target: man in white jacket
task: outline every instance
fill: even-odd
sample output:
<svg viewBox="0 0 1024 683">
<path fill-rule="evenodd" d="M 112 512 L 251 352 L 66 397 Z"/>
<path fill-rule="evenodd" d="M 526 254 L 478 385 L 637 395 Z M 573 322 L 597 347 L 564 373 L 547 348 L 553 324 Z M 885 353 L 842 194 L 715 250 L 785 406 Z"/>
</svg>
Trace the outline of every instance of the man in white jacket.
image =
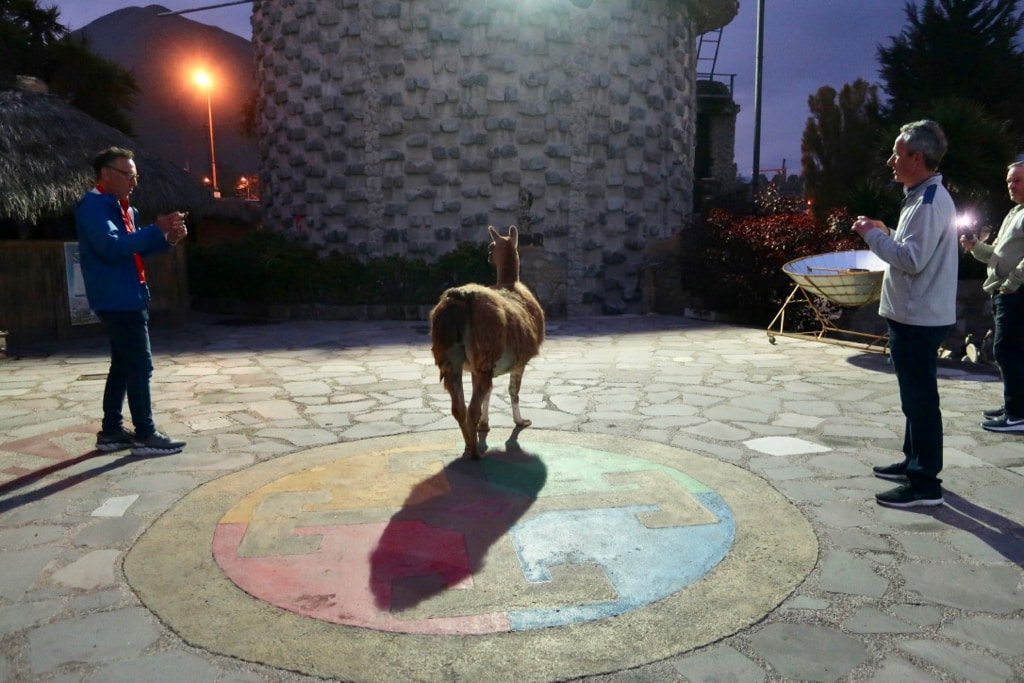
<svg viewBox="0 0 1024 683">
<path fill-rule="evenodd" d="M 1005 216 L 993 245 L 980 242 L 972 235 L 961 236 L 961 244 L 976 259 L 987 264 L 987 276 L 982 288 L 992 296 L 992 308 L 995 325 L 993 352 L 1003 380 L 1004 402 L 1002 407 L 984 411 L 985 420 L 981 426 L 988 431 L 1024 433 L 1024 292 L 1020 289 L 1024 279 L 1024 187 L 1024 162 L 1015 162 L 1008 167 L 1006 181 L 1010 199 L 1017 205 Z"/>
<path fill-rule="evenodd" d="M 887 164 L 892 169 L 894 179 L 905 187 L 897 228 L 892 233 L 882 222 L 861 216 L 852 226 L 871 250 L 887 264 L 883 280 L 879 313 L 887 322 L 890 354 L 898 381 L 902 410 L 906 418 L 902 462 L 872 468 L 877 477 L 906 483 L 896 488 L 876 495 L 878 504 L 899 508 L 939 505 L 943 503 L 940 474 L 943 464 L 943 431 L 937 380 L 937 351 L 955 320 L 959 254 L 957 244 L 955 206 L 937 170 L 947 148 L 946 137 L 937 122 L 924 120 L 902 126 Z"/>
</svg>

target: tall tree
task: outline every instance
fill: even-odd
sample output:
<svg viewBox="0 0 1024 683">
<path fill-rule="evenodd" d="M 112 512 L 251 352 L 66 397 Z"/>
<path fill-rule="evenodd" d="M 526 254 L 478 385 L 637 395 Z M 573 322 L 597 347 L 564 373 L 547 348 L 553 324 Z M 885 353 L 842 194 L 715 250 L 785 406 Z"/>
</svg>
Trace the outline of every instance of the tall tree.
<svg viewBox="0 0 1024 683">
<path fill-rule="evenodd" d="M 1009 130 L 1018 136 L 1024 135 L 1024 89 L 1020 88 L 1021 75 L 1024 71 L 1024 56 L 1019 47 L 1018 37 L 1024 27 L 1024 15 L 1017 10 L 1019 0 L 924 0 L 919 8 L 908 2 L 905 7 L 907 25 L 898 36 L 892 37 L 890 46 L 879 48 L 880 75 L 890 99 L 889 110 L 893 120 L 904 121 L 921 117 L 919 113 L 941 99 L 962 98 L 978 103 L 996 120 L 1009 122 Z"/>
<path fill-rule="evenodd" d="M 63 96 L 72 104 L 97 119 L 128 134 L 132 133 L 129 113 L 139 92 L 138 85 L 129 71 L 95 53 L 84 43 L 70 36 L 67 28 L 59 22 L 59 12 L 56 7 L 42 8 L 37 0 L 0 0 L 0 87 L 18 75 L 32 76 L 45 81 L 53 93 Z"/>
<path fill-rule="evenodd" d="M 239 125 L 239 130 L 243 137 L 249 140 L 257 140 L 258 136 L 258 116 L 259 100 L 257 91 L 254 88 L 242 104 L 242 116 Z"/>
<path fill-rule="evenodd" d="M 43 78 L 43 70 L 49 48 L 68 33 L 68 29 L 58 22 L 59 12 L 56 7 L 41 8 L 36 0 L 0 0 L 0 73 L 6 81 L 16 75 L 27 75 Z"/>
<path fill-rule="evenodd" d="M 996 121 L 977 103 L 965 98 L 948 98 L 934 101 L 930 107 L 922 112 L 922 118 L 930 118 L 940 123 L 948 139 L 949 149 L 940 166 L 946 184 L 959 209 L 973 213 L 979 220 L 997 223 L 1011 206 L 1007 197 L 1005 184 L 1006 166 L 1013 158 L 1016 150 L 1003 122 Z"/>
<path fill-rule="evenodd" d="M 858 78 L 854 83 L 844 85 L 838 94 L 833 87 L 823 86 L 807 100 L 811 114 L 806 123 L 801 142 L 801 164 L 805 182 L 805 192 L 817 215 L 824 216 L 830 209 L 847 206 L 849 198 L 858 181 L 880 168 L 878 132 L 881 118 L 877 87 Z"/>
<path fill-rule="evenodd" d="M 84 41 L 68 36 L 57 43 L 50 50 L 51 58 L 46 79 L 52 91 L 62 96 L 72 105 L 96 119 L 129 135 L 134 134 L 130 113 L 141 90 L 132 74 L 120 65 L 93 52 Z"/>
</svg>

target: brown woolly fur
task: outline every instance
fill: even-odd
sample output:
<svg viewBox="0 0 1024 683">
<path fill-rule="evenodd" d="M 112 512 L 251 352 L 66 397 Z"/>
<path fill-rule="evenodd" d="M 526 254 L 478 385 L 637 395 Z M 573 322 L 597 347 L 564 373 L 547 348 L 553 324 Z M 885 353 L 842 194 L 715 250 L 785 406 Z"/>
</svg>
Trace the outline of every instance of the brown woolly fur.
<svg viewBox="0 0 1024 683">
<path fill-rule="evenodd" d="M 482 454 L 480 435 L 489 432 L 488 405 L 494 377 L 508 373 L 510 400 L 515 424 L 520 427 L 530 426 L 531 422 L 520 417 L 519 392 L 526 364 L 537 354 L 544 339 L 545 321 L 543 309 L 529 289 L 519 281 L 518 229 L 511 225 L 507 237 L 502 237 L 492 225 L 487 228 L 492 240 L 489 250 L 490 261 L 497 268 L 497 283 L 490 287 L 474 284 L 447 289 L 430 314 L 432 351 L 441 379 L 452 400 L 452 413 L 459 425 L 465 441 L 464 455 L 477 460 Z M 464 368 L 471 372 L 473 391 L 467 410 L 463 389 L 462 373 Z"/>
</svg>

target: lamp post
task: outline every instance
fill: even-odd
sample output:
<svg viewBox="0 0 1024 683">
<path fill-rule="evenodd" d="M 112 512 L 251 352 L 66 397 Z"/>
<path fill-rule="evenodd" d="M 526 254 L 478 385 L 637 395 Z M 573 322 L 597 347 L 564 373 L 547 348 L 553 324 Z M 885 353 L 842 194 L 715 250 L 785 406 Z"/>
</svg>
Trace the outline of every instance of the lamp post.
<svg viewBox="0 0 1024 683">
<path fill-rule="evenodd" d="M 761 117 L 762 93 L 763 54 L 764 32 L 764 12 L 765 4 L 764 0 L 758 0 L 756 17 L 755 66 L 755 96 L 753 156 L 752 199 L 756 201 L 759 186 L 760 172 Z"/>
<path fill-rule="evenodd" d="M 211 96 L 212 82 L 209 76 L 204 72 L 197 72 L 195 76 L 195 80 L 198 85 L 206 91 L 208 108 L 208 120 L 210 151 L 212 187 L 214 197 L 219 199 L 220 195 L 217 180 L 217 175 L 215 155 L 214 132 L 212 114 L 212 100 Z"/>
</svg>

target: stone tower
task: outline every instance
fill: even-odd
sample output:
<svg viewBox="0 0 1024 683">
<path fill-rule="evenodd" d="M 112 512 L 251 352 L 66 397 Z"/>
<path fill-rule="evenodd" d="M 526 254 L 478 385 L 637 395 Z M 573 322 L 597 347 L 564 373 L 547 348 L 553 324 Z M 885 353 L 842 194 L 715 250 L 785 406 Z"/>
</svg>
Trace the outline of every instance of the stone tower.
<svg viewBox="0 0 1024 683">
<path fill-rule="evenodd" d="M 503 230 L 516 223 L 525 235 L 522 276 L 553 316 L 613 313 L 640 310 L 644 246 L 679 227 L 692 210 L 696 115 L 695 36 L 730 22 L 738 10 L 737 0 L 555 0 L 254 0 L 253 37 L 257 61 L 262 195 L 268 227 L 321 246 L 364 256 L 406 255 L 432 259 L 464 241 L 486 241 L 489 223 Z"/>
</svg>

